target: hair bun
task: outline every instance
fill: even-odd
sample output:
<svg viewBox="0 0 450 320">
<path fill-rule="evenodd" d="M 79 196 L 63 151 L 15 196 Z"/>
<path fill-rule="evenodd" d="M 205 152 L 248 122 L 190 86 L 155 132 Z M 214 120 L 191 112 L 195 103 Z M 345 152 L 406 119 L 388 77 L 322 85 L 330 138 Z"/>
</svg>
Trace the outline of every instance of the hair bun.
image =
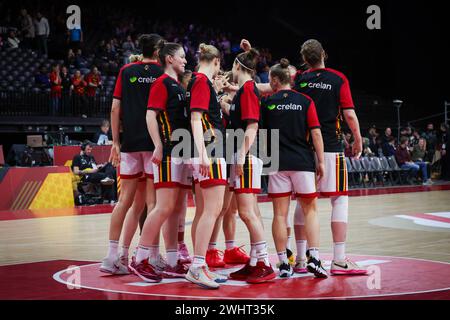
<svg viewBox="0 0 450 320">
<path fill-rule="evenodd" d="M 283 68 L 288 68 L 290 65 L 290 61 L 288 59 L 284 58 L 282 58 L 279 63 L 281 64 L 279 65 Z"/>
<path fill-rule="evenodd" d="M 251 48 L 248 52 L 248 58 L 252 60 L 257 59 L 259 56 L 260 55 L 258 50 L 257 50 L 253 48 Z"/>
</svg>

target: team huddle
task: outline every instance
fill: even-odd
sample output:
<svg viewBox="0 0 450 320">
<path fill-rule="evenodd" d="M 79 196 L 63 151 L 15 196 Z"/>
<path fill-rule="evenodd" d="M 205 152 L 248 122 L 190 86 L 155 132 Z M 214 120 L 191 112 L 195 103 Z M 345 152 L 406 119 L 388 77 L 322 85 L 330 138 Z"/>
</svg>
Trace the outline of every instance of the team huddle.
<svg viewBox="0 0 450 320">
<path fill-rule="evenodd" d="M 236 55 L 231 72 L 221 71 L 221 53 L 215 46 L 203 44 L 199 45 L 197 70 L 191 74 L 185 70 L 186 60 L 183 46 L 166 42 L 157 34 L 140 36 L 142 56 L 122 68 L 117 79 L 111 114 L 113 141 L 110 161 L 119 168 L 121 183 L 120 197 L 111 217 L 108 254 L 101 264 L 100 271 L 118 275 L 132 273 L 147 282 L 159 282 L 166 278 L 183 278 L 204 288 L 216 289 L 229 279 L 256 284 L 279 278 L 289 278 L 295 273 L 312 273 L 319 278 L 329 277 L 319 256 L 319 227 L 317 200 L 319 194 L 332 199 L 331 226 L 333 238 L 333 259 L 329 273 L 336 275 L 365 274 L 366 270 L 345 257 L 348 211 L 347 172 L 342 142 L 341 123 L 345 119 L 355 138 L 353 153 L 358 158 L 362 148 L 360 131 L 347 78 L 340 72 L 325 67 L 326 54 L 318 40 L 308 40 L 302 45 L 301 55 L 309 70 L 297 72 L 286 58 L 270 68 L 269 83 L 260 84 L 253 81 L 259 54 L 246 39 L 241 42 L 242 53 Z M 272 233 L 279 260 L 277 274 L 269 261 L 267 242 L 257 197 L 261 190 L 261 177 L 265 167 L 269 172 L 268 192 L 273 204 Z M 193 191 L 195 203 L 195 215 L 191 229 L 193 254 L 191 258 L 184 242 L 184 230 L 188 194 Z M 250 235 L 250 255 L 235 244 L 236 214 L 244 223 Z M 266 154 L 276 155 L 278 165 L 269 167 L 261 160 L 260 145 L 265 145 Z M 139 223 L 141 227 L 139 244 L 130 261 L 128 250 Z M 230 129 L 243 134 L 231 148 L 231 156 L 226 156 L 230 146 L 226 136 Z M 222 224 L 225 237 L 226 250 L 223 254 L 215 247 Z M 214 272 L 217 268 L 239 264 L 245 266 L 229 274 Z M 293 227 L 288 213 L 292 196 L 297 200 Z M 262 129 L 277 133 L 275 143 L 271 134 L 260 144 Z M 292 228 L 295 235 L 297 254 L 295 259 L 290 246 Z M 159 251 L 160 231 L 165 242 L 165 258 Z M 181 139 L 177 132 L 189 132 Z"/>
</svg>

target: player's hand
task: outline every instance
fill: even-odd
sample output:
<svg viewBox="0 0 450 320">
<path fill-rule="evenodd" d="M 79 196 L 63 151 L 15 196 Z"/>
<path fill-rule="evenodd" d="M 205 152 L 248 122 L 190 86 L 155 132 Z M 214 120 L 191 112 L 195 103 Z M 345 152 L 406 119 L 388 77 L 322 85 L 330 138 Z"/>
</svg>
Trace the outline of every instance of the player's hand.
<svg viewBox="0 0 450 320">
<path fill-rule="evenodd" d="M 357 141 L 355 140 L 352 147 L 352 152 L 353 156 L 355 159 L 359 159 L 362 153 L 362 141 Z"/>
<path fill-rule="evenodd" d="M 319 181 L 324 177 L 325 171 L 325 167 L 324 163 L 320 163 L 316 165 L 316 169 L 317 179 Z"/>
<path fill-rule="evenodd" d="M 245 39 L 242 39 L 240 44 L 240 48 L 245 51 L 250 51 L 252 47 L 249 41 Z"/>
<path fill-rule="evenodd" d="M 115 143 L 113 143 L 110 154 L 109 161 L 115 167 L 117 167 L 120 163 L 121 159 L 120 154 L 120 145 Z"/>
<path fill-rule="evenodd" d="M 243 164 L 237 164 L 235 167 L 235 173 L 237 177 L 239 177 L 243 175 L 244 173 Z"/>
<path fill-rule="evenodd" d="M 163 152 L 163 150 L 162 145 L 157 145 L 154 150 L 153 155 L 151 161 L 156 165 L 160 165 L 162 160 Z"/>
<path fill-rule="evenodd" d="M 209 159 L 205 154 L 200 160 L 200 166 L 199 170 L 201 175 L 204 177 L 209 177 L 210 173 L 210 166 L 211 164 Z"/>
</svg>

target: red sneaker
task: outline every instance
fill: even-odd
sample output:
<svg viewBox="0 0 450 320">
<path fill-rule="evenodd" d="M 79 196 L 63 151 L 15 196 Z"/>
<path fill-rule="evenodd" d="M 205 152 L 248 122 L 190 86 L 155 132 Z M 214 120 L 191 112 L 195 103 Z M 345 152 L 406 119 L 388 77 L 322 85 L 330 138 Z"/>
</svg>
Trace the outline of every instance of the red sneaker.
<svg viewBox="0 0 450 320">
<path fill-rule="evenodd" d="M 235 280 L 245 281 L 252 272 L 252 269 L 256 267 L 249 266 L 251 265 L 248 262 L 244 267 L 237 271 L 232 273 L 229 275 L 230 279 Z"/>
<path fill-rule="evenodd" d="M 189 267 L 180 260 L 178 260 L 176 266 L 172 267 L 168 264 L 166 265 L 164 270 L 163 273 L 163 277 L 166 278 L 184 278 L 187 273 L 189 269 Z"/>
<path fill-rule="evenodd" d="M 205 259 L 208 266 L 208 267 L 213 268 L 220 268 L 225 266 L 225 262 L 223 260 L 223 252 L 216 249 L 211 249 L 207 251 Z"/>
<path fill-rule="evenodd" d="M 132 272 L 143 280 L 147 282 L 160 282 L 162 279 L 161 275 L 158 274 L 150 264 L 149 264 L 147 259 L 144 260 L 138 264 L 136 263 L 135 258 L 134 256 L 132 259 L 131 265 L 130 263 L 129 268 Z"/>
<path fill-rule="evenodd" d="M 248 256 L 243 248 L 243 246 L 239 247 L 233 247 L 235 248 L 225 250 L 224 257 L 223 261 L 227 264 L 245 264 L 249 262 L 250 261 L 250 257 Z"/>
<path fill-rule="evenodd" d="M 246 281 L 248 282 L 246 283 L 256 284 L 263 283 L 272 280 L 276 278 L 276 274 L 271 266 L 266 266 L 264 262 L 263 261 L 259 261 L 256 266 L 256 267 L 252 268 L 252 272 L 251 273 L 248 277 Z"/>
</svg>

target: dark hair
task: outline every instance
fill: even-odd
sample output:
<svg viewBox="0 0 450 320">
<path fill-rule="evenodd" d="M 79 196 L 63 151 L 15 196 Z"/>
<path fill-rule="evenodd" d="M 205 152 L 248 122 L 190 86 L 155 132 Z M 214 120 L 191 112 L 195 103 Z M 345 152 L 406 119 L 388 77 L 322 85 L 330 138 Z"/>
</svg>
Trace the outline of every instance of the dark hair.
<svg viewBox="0 0 450 320">
<path fill-rule="evenodd" d="M 243 66 L 243 70 L 248 73 L 252 73 L 255 72 L 260 53 L 255 49 L 253 48 L 249 50 L 249 51 L 241 53 L 236 57 L 236 61 L 242 66 Z"/>
<path fill-rule="evenodd" d="M 199 46 L 199 61 L 203 61 L 210 62 L 215 58 L 219 58 L 220 60 L 220 52 L 216 47 L 212 45 L 208 45 L 202 42 Z"/>
<path fill-rule="evenodd" d="M 400 143 L 401 145 L 407 142 L 408 140 L 409 142 L 409 138 L 405 136 L 402 136 L 400 139 Z"/>
<path fill-rule="evenodd" d="M 179 45 L 181 44 L 162 41 L 159 45 L 159 59 L 162 66 L 165 67 L 166 65 L 166 57 L 169 56 L 174 56 L 177 50 L 178 51 L 183 46 Z"/>
<path fill-rule="evenodd" d="M 270 73 L 271 77 L 277 77 L 279 80 L 283 85 L 288 84 L 291 82 L 291 77 L 290 73 L 289 68 L 290 63 L 288 59 L 284 58 L 282 58 L 279 63 L 275 65 L 270 68 Z"/>
<path fill-rule="evenodd" d="M 321 62 L 322 58 L 322 54 L 324 53 L 324 50 L 321 43 L 317 40 L 314 39 L 310 39 L 303 43 L 302 47 L 301 48 L 301 52 L 300 52 L 303 58 L 304 62 L 306 62 L 309 66 L 313 66 Z"/>
<path fill-rule="evenodd" d="M 88 146 L 91 147 L 92 147 L 92 143 L 90 141 L 87 141 L 83 142 L 81 146 L 81 150 L 84 152 Z"/>
<path fill-rule="evenodd" d="M 160 35 L 156 34 L 143 34 L 138 39 L 140 48 L 144 57 L 148 58 L 152 58 L 155 54 L 155 53 L 158 49 L 161 42 L 164 41 L 162 37 Z"/>
<path fill-rule="evenodd" d="M 110 124 L 109 120 L 105 119 L 103 121 L 102 119 L 101 126 L 101 127 L 108 126 L 110 126 Z"/>
</svg>

